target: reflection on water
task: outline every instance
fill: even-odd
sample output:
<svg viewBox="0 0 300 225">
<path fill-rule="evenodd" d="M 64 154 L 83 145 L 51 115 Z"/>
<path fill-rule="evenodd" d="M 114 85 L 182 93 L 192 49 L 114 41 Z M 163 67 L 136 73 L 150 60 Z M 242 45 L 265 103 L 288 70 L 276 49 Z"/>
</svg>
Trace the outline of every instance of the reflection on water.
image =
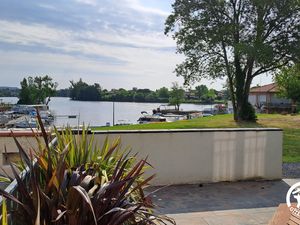
<svg viewBox="0 0 300 225">
<path fill-rule="evenodd" d="M 78 118 L 80 124 L 84 123 L 92 126 L 104 126 L 108 121 L 111 125 L 113 122 L 113 102 L 94 102 L 72 101 L 68 98 L 60 97 L 55 97 L 50 100 L 49 107 L 53 114 L 58 116 L 55 120 L 55 125 L 60 126 L 69 124 L 75 127 L 78 123 Z M 152 114 L 152 110 L 157 108 L 163 103 L 146 103 L 124 102 L 115 102 L 115 124 L 122 120 L 128 122 L 133 123 L 137 123 L 137 120 L 140 116 L 141 111 L 146 111 L 150 114 Z M 211 105 L 183 104 L 182 104 L 180 108 L 182 110 L 203 110 L 203 108 L 210 108 Z M 16 103 L 18 99 L 9 97 L 3 97 L 3 102 Z M 69 119 L 64 115 L 77 115 L 78 117 L 74 119 Z"/>
</svg>

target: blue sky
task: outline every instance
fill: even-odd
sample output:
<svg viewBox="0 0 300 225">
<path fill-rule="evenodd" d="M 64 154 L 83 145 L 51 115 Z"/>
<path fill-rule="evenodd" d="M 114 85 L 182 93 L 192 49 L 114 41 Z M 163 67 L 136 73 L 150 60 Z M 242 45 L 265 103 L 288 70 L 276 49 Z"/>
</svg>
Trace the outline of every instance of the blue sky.
<svg viewBox="0 0 300 225">
<path fill-rule="evenodd" d="M 163 86 L 170 87 L 173 81 L 177 81 L 182 84 L 182 79 L 176 77 L 174 73 L 175 66 L 183 60 L 183 56 L 175 54 L 176 44 L 172 39 L 163 34 L 165 18 L 171 13 L 172 0 L 42 0 L 0 0 L 0 73 L 2 78 L 0 86 L 18 86 L 21 79 L 26 76 L 45 75 L 51 75 L 59 84 L 59 88 L 69 87 L 69 81 L 81 78 L 88 83 L 99 83 L 102 87 L 110 89 L 123 87 L 128 88 L 137 87 L 154 89 Z M 202 83 L 218 89 L 222 88 L 222 82 L 203 81 Z"/>
</svg>

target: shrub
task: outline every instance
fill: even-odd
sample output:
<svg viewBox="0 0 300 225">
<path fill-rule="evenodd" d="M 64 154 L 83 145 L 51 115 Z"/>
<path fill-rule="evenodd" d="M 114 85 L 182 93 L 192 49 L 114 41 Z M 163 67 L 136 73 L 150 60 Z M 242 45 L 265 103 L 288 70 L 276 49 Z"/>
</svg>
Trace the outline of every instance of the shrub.
<svg viewBox="0 0 300 225">
<path fill-rule="evenodd" d="M 258 119 L 257 118 L 254 107 L 248 102 L 242 110 L 243 110 L 242 115 L 243 115 L 243 119 L 247 121 L 252 121 L 254 122 Z"/>
</svg>

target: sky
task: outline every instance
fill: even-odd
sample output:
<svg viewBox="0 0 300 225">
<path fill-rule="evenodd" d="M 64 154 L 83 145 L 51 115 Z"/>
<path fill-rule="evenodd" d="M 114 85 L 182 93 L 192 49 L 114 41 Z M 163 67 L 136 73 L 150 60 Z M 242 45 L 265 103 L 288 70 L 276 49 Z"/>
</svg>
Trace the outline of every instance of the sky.
<svg viewBox="0 0 300 225">
<path fill-rule="evenodd" d="M 171 5 L 174 0 L 41 0 L 0 0 L 0 73 L 1 79 L 0 86 L 18 86 L 23 77 L 49 75 L 59 84 L 58 89 L 70 87 L 70 80 L 76 81 L 80 78 L 89 84 L 98 83 L 105 89 L 120 88 L 132 89 L 132 87 L 156 89 L 163 86 L 170 87 L 175 81 L 182 85 L 184 79 L 175 75 L 174 70 L 177 64 L 183 61 L 184 56 L 176 54 L 176 43 L 172 38 L 164 35 L 164 24 L 167 17 L 172 11 Z M 202 80 L 199 84 L 204 84 L 218 90 L 222 89 L 224 81 Z M 264 77 L 255 79 L 254 84 L 261 84 L 268 83 L 272 79 Z"/>
</svg>

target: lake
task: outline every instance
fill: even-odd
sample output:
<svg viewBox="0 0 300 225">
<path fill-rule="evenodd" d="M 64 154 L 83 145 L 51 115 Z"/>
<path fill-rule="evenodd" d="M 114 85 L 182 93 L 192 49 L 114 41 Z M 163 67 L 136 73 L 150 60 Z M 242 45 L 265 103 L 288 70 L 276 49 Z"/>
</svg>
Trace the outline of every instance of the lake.
<svg viewBox="0 0 300 225">
<path fill-rule="evenodd" d="M 73 101 L 68 98 L 62 97 L 52 97 L 49 106 L 51 111 L 56 117 L 54 122 L 56 126 L 69 125 L 73 126 L 84 123 L 87 125 L 96 126 L 104 126 L 108 122 L 113 125 L 113 102 L 93 102 L 77 101 Z M 137 120 L 140 116 L 142 111 L 145 111 L 152 115 L 152 110 L 158 108 L 162 103 L 147 103 L 125 102 L 115 102 L 115 123 L 118 123 L 123 120 L 133 123 L 137 123 Z M 183 104 L 180 106 L 180 110 L 202 110 L 205 108 L 210 108 L 212 105 L 187 104 Z M 12 103 L 14 104 L 18 102 L 18 98 L 12 97 L 0 97 L 5 102 Z M 69 119 L 67 115 L 76 115 L 77 117 L 73 119 Z"/>
</svg>

